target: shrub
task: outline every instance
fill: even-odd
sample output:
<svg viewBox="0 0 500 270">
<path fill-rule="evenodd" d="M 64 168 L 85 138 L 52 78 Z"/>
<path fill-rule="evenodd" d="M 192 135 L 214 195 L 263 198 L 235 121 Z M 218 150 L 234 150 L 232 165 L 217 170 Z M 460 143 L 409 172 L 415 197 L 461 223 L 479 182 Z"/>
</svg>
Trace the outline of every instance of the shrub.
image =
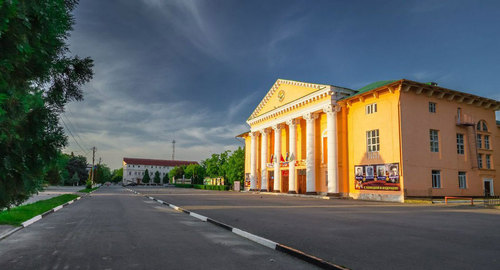
<svg viewBox="0 0 500 270">
<path fill-rule="evenodd" d="M 86 188 L 88 189 L 92 189 L 92 182 L 89 180 L 87 180 L 86 183 Z"/>
</svg>

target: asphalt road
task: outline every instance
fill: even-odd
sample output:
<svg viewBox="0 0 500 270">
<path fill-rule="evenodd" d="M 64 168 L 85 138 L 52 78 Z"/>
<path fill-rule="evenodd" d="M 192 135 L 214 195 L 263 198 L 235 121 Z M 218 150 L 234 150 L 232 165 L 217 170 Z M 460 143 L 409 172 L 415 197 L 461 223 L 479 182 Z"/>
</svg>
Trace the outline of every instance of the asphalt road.
<svg viewBox="0 0 500 270">
<path fill-rule="evenodd" d="M 404 205 L 396 203 L 369 202 L 350 200 L 326 200 L 231 192 L 224 192 L 174 188 L 156 188 L 134 187 L 135 190 L 255 234 L 303 251 L 334 263 L 354 269 L 500 269 L 500 211 L 496 209 L 485 209 L 467 206 Z"/>
<path fill-rule="evenodd" d="M 0 269 L 137 269 L 314 269 L 313 266 L 285 254 L 272 250 L 240 237 L 209 223 L 204 222 L 132 193 L 120 187 L 103 187 L 94 193 L 56 212 L 0 241 Z"/>
</svg>

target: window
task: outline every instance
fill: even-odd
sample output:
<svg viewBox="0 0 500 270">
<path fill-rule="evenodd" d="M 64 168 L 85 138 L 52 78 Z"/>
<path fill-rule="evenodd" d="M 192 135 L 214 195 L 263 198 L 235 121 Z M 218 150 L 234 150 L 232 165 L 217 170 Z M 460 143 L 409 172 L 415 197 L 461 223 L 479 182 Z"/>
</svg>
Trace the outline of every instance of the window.
<svg viewBox="0 0 500 270">
<path fill-rule="evenodd" d="M 366 114 L 370 114 L 378 112 L 377 111 L 377 104 L 375 103 L 367 105 L 366 106 Z"/>
<path fill-rule="evenodd" d="M 438 130 L 432 130 L 431 128 L 430 133 L 430 146 L 431 152 L 439 152 L 439 145 Z"/>
<path fill-rule="evenodd" d="M 487 133 L 488 129 L 486 123 L 484 120 L 482 120 L 478 122 L 476 128 L 479 131 L 486 131 Z"/>
<path fill-rule="evenodd" d="M 375 130 L 368 131 L 366 132 L 367 140 L 367 152 L 377 152 L 380 150 L 379 137 L 379 130 L 377 129 Z"/>
<path fill-rule="evenodd" d="M 432 102 L 429 102 L 429 112 L 434 113 L 436 113 L 436 103 Z"/>
<path fill-rule="evenodd" d="M 464 152 L 464 135 L 459 133 L 458 132 L 456 137 L 457 141 L 457 154 L 462 154 L 463 156 Z"/>
<path fill-rule="evenodd" d="M 464 172 L 458 172 L 458 176 L 459 188 L 461 189 L 465 189 L 467 188 L 466 181 L 466 173 Z"/>
<path fill-rule="evenodd" d="M 489 135 L 484 135 L 484 148 L 486 149 L 490 149 L 490 146 Z"/>
<path fill-rule="evenodd" d="M 477 137 L 477 148 L 482 148 L 482 136 L 478 134 Z"/>
<path fill-rule="evenodd" d="M 438 170 L 432 170 L 432 188 L 441 188 L 441 180 L 440 171 Z"/>
<path fill-rule="evenodd" d="M 131 172 L 129 170 L 129 175 L 131 175 Z"/>
<path fill-rule="evenodd" d="M 478 154 L 478 168 L 482 168 L 483 167 L 482 160 L 482 154 Z"/>
<path fill-rule="evenodd" d="M 491 169 L 491 158 L 489 154 L 484 156 L 486 156 L 486 167 L 487 169 Z"/>
</svg>

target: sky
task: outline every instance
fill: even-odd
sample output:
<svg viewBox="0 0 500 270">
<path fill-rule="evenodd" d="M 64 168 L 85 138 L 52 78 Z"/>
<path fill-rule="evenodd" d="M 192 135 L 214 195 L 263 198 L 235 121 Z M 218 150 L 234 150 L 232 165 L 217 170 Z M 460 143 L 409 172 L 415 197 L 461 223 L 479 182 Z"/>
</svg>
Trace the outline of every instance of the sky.
<svg viewBox="0 0 500 270">
<path fill-rule="evenodd" d="M 83 87 L 85 101 L 69 103 L 61 119 L 68 135 L 68 145 L 64 151 L 86 156 L 91 163 L 93 145 L 97 148 L 96 157 L 113 169 L 121 167 L 123 157 L 172 159 L 172 140 L 176 140 L 175 159 L 201 161 L 213 154 L 243 146 L 243 141 L 234 136 L 249 130 L 246 120 L 278 78 L 339 86 L 356 89 L 375 81 L 403 78 L 423 82 L 438 82 L 440 86 L 500 100 L 496 77 L 500 74 L 500 20 L 498 16 L 499 1 L 422 0 L 412 1 L 259 0 L 246 1 L 195 0 L 82 0 L 74 11 L 75 25 L 68 42 L 72 54 L 94 59 L 94 79 Z"/>
</svg>

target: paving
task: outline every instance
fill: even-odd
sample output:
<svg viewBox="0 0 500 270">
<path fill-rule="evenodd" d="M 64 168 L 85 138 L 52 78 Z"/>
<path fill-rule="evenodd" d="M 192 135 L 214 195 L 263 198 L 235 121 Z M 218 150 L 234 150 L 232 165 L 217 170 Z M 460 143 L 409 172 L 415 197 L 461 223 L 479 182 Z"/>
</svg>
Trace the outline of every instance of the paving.
<svg viewBox="0 0 500 270">
<path fill-rule="evenodd" d="M 60 195 L 67 194 L 77 193 L 77 191 L 82 189 L 86 187 L 83 186 L 48 186 L 42 191 L 38 192 L 38 194 L 35 194 L 22 204 L 23 205 L 24 205 L 36 202 L 36 201 L 49 199 Z"/>
<path fill-rule="evenodd" d="M 0 269 L 177 269 L 314 269 L 314 266 L 284 254 L 265 247 L 233 234 L 212 224 L 204 222 L 143 197 L 134 194 L 120 187 L 102 187 L 95 192 L 0 241 Z"/>
<path fill-rule="evenodd" d="M 246 231 L 289 246 L 339 265 L 354 269 L 491 269 L 500 266 L 500 211 L 496 209 L 486 209 L 481 207 L 432 205 L 410 205 L 395 203 L 373 202 L 350 200 L 327 200 L 234 192 L 224 192 L 176 188 L 132 187 L 135 190 Z"/>
</svg>

